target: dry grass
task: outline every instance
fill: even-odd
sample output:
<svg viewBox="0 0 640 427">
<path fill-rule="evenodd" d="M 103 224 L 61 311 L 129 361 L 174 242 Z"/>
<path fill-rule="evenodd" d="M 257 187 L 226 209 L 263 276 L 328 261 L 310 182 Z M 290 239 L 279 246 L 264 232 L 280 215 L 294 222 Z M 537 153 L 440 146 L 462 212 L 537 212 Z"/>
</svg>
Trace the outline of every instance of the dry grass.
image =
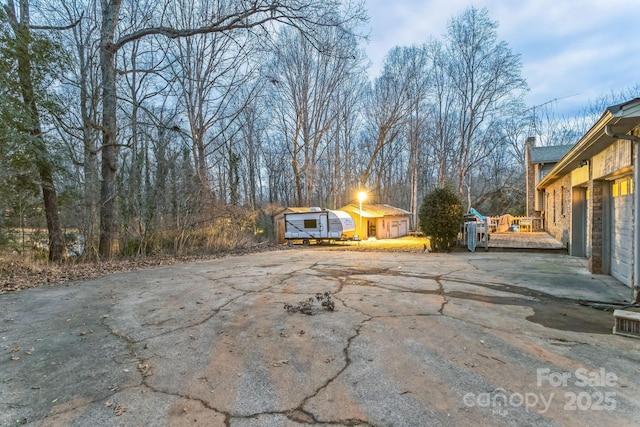
<svg viewBox="0 0 640 427">
<path fill-rule="evenodd" d="M 59 264 L 49 263 L 45 259 L 15 254 L 0 254 L 0 294 L 47 285 L 53 285 L 73 281 L 94 279 L 113 273 L 136 270 L 160 266 L 173 265 L 181 263 L 212 259 L 228 256 L 272 250 L 273 246 L 266 244 L 255 244 L 226 251 L 219 251 L 197 255 L 181 256 L 143 256 L 128 258 L 121 258 L 105 261 L 94 261 L 68 260 Z"/>
<path fill-rule="evenodd" d="M 257 244 L 250 242 L 245 235 L 234 239 L 221 235 L 209 235 L 206 242 L 211 252 L 199 255 L 179 256 L 146 256 L 116 259 L 107 261 L 86 261 L 68 260 L 61 264 L 50 264 L 41 254 L 24 256 L 10 253 L 0 253 L 0 294 L 22 289 L 63 283 L 71 281 L 95 279 L 112 273 L 135 270 L 159 266 L 171 265 L 199 260 L 213 259 L 225 256 L 287 248 L 282 246 L 275 247 L 269 244 Z M 339 242 L 310 245 L 308 249 L 319 250 L 345 250 L 399 252 L 410 252 L 417 253 L 424 252 L 425 245 L 429 248 L 429 239 L 422 237 L 407 237 L 392 239 Z M 300 244 L 293 248 L 302 248 Z"/>
</svg>

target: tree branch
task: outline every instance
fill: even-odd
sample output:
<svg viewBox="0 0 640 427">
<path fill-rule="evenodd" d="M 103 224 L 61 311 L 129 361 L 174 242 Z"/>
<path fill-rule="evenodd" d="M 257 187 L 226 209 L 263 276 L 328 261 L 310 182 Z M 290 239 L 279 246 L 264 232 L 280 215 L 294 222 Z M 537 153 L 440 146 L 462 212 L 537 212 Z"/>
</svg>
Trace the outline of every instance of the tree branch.
<svg viewBox="0 0 640 427">
<path fill-rule="evenodd" d="M 216 32 L 222 32 L 239 29 L 247 29 L 265 24 L 270 21 L 274 21 L 274 16 L 266 13 L 269 12 L 274 13 L 274 8 L 270 6 L 259 8 L 254 6 L 252 9 L 233 15 L 227 15 L 209 25 L 197 28 L 179 29 L 168 27 L 158 27 L 146 28 L 121 37 L 114 45 L 113 50 L 116 51 L 120 48 L 128 43 L 141 38 L 152 35 L 162 35 L 172 39 L 189 37 L 194 35 L 211 33 Z M 265 14 L 263 18 L 250 22 L 249 18 L 261 14 Z"/>
<path fill-rule="evenodd" d="M 81 16 L 74 22 L 66 26 L 38 26 L 32 25 L 31 24 L 30 29 L 34 30 L 57 31 L 62 31 L 74 28 L 75 27 L 81 22 L 83 18 L 84 12 L 82 12 Z"/>
</svg>

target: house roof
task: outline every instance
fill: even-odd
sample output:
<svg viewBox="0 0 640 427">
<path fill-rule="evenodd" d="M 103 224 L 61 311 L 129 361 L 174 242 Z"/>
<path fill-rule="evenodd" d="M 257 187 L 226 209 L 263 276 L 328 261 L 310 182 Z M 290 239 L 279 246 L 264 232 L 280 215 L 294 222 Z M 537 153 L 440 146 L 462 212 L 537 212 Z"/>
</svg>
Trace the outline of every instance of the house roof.
<svg viewBox="0 0 640 427">
<path fill-rule="evenodd" d="M 564 157 L 562 157 L 543 179 L 538 183 L 537 188 L 542 189 L 569 173 L 573 170 L 581 167 L 581 162 L 588 160 L 605 149 L 619 139 L 617 136 L 608 136 L 605 130 L 608 126 L 616 135 L 622 135 L 627 134 L 635 128 L 640 126 L 640 98 L 635 98 L 624 103 L 608 107 L 597 122 L 593 126 Z"/>
<path fill-rule="evenodd" d="M 412 214 L 404 209 L 397 208 L 386 204 L 362 204 L 362 217 L 367 218 L 382 218 L 386 216 L 406 216 Z M 360 213 L 360 209 L 359 204 L 349 204 L 340 209 L 348 212 L 352 212 L 359 215 Z"/>
<path fill-rule="evenodd" d="M 531 163 L 535 164 L 556 163 L 566 155 L 575 145 L 558 145 L 560 146 L 555 146 L 535 147 L 531 148 L 529 154 Z"/>
</svg>

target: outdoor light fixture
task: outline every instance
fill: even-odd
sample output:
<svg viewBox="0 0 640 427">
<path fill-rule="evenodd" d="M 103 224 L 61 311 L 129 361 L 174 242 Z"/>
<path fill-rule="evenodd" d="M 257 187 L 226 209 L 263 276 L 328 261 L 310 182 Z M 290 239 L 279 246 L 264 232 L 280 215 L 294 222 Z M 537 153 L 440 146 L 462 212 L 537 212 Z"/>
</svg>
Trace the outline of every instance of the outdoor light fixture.
<svg viewBox="0 0 640 427">
<path fill-rule="evenodd" d="M 367 195 L 368 194 L 364 191 L 360 191 L 358 194 L 359 206 L 359 213 L 360 219 L 359 230 L 361 234 L 362 232 L 362 202 L 366 199 Z M 360 235 L 358 239 L 358 245 L 362 239 L 362 235 Z"/>
</svg>

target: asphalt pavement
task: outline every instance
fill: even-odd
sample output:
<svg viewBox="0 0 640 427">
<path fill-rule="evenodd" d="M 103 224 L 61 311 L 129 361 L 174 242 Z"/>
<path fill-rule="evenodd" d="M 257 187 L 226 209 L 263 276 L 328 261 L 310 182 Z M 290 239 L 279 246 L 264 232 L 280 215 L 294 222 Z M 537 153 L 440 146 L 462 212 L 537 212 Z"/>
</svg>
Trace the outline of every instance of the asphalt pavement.
<svg viewBox="0 0 640 427">
<path fill-rule="evenodd" d="M 314 247 L 287 249 L 111 275 L 94 280 L 28 289 L 0 296 L 0 426 L 297 426 L 320 425 L 369 426 L 511 426 L 631 426 L 640 424 L 640 340 L 612 334 L 613 313 L 592 306 L 620 305 L 630 298 L 630 290 L 610 277 L 589 274 L 582 260 L 562 254 L 489 252 L 438 254 L 395 252 L 325 251 Z"/>
</svg>

